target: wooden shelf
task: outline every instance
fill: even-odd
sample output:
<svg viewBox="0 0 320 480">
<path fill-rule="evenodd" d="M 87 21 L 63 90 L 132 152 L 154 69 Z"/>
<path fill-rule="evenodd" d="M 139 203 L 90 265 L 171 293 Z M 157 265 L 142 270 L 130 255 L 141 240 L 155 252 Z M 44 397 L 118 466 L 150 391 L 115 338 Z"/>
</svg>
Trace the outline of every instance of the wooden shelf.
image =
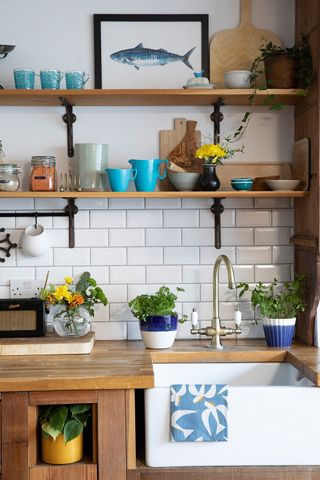
<svg viewBox="0 0 320 480">
<path fill-rule="evenodd" d="M 213 104 L 221 97 L 223 97 L 226 105 L 249 105 L 249 97 L 253 91 L 249 89 L 210 89 L 202 90 L 168 89 L 154 90 L 156 89 L 140 90 L 40 90 L 22 90 L 11 89 L 7 90 L 0 90 L 0 106 L 57 106 L 61 105 L 60 97 L 63 97 L 69 104 L 77 106 L 172 106 L 183 105 L 208 106 Z M 255 105 L 263 105 L 268 94 L 276 95 L 275 101 L 290 105 L 296 104 L 301 97 L 301 90 L 297 89 L 271 89 L 267 91 L 263 90 L 257 92 Z"/>
<path fill-rule="evenodd" d="M 0 200 L 3 198 L 280 198 L 284 197 L 299 198 L 307 196 L 309 192 L 301 191 L 223 191 L 222 190 L 209 192 L 201 191 L 192 191 L 188 192 L 172 191 L 138 192 L 112 192 L 108 191 L 104 192 L 34 192 L 27 191 L 9 192 L 0 192 Z"/>
</svg>

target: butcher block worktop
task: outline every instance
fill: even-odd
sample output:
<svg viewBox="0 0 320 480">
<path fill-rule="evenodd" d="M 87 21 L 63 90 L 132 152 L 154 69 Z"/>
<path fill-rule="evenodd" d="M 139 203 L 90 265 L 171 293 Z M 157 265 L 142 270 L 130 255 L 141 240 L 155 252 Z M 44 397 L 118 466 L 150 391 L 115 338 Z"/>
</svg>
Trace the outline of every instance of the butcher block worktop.
<svg viewBox="0 0 320 480">
<path fill-rule="evenodd" d="M 266 348 L 264 340 L 238 340 L 237 345 L 234 340 L 224 340 L 225 351 L 213 351 L 206 348 L 208 340 L 177 340 L 171 349 L 161 350 L 153 350 L 145 349 L 141 341 L 97 341 L 91 353 L 83 355 L 43 355 L 14 357 L 10 356 L 1 356 L 0 363 L 0 392 L 23 391 L 85 390 L 151 388 L 154 383 L 152 363 L 234 362 L 287 362 L 293 365 L 314 383 L 320 387 L 320 356 L 319 349 L 300 344 L 292 346 L 290 350 Z"/>
</svg>

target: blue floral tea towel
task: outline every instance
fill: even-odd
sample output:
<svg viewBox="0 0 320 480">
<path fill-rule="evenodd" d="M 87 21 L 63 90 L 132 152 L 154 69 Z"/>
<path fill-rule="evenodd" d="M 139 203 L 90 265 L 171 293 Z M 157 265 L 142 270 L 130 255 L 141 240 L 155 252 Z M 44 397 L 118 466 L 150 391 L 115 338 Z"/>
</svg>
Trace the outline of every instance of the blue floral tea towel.
<svg viewBox="0 0 320 480">
<path fill-rule="evenodd" d="M 228 440 L 228 425 L 227 418 L 228 404 L 227 400 L 228 392 L 228 385 L 219 384 L 215 385 L 188 385 L 178 384 L 170 386 L 171 394 L 171 441 L 176 442 L 224 442 Z"/>
</svg>

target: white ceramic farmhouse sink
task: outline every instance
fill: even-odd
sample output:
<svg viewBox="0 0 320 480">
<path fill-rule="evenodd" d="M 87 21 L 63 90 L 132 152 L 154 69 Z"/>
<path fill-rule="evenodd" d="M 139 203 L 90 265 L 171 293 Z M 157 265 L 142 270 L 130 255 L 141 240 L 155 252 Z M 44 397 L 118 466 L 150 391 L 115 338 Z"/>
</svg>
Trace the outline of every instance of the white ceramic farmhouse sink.
<svg viewBox="0 0 320 480">
<path fill-rule="evenodd" d="M 284 363 L 199 363 L 197 364 L 154 364 L 155 388 L 145 390 L 146 450 L 146 464 L 152 467 L 179 466 L 276 465 L 320 465 L 320 390 L 291 365 Z M 229 409 L 228 418 L 229 440 L 225 442 L 194 442 L 172 443 L 170 439 L 169 415 L 170 405 L 170 384 L 191 384 L 208 383 L 225 383 L 229 385 Z"/>
</svg>

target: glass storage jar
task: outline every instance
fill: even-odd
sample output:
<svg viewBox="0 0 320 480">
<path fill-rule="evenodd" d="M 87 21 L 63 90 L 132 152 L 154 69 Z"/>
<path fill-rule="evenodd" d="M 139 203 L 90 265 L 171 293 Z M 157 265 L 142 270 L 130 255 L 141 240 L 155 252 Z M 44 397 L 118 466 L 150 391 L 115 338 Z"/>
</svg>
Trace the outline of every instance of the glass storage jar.
<svg viewBox="0 0 320 480">
<path fill-rule="evenodd" d="M 16 165 L 18 164 L 0 164 L 0 191 L 17 191 L 20 186 L 20 181 L 17 175 L 22 173 L 22 169 Z"/>
<path fill-rule="evenodd" d="M 54 156 L 32 156 L 31 162 L 30 183 L 30 191 L 56 191 L 56 160 Z"/>
</svg>

